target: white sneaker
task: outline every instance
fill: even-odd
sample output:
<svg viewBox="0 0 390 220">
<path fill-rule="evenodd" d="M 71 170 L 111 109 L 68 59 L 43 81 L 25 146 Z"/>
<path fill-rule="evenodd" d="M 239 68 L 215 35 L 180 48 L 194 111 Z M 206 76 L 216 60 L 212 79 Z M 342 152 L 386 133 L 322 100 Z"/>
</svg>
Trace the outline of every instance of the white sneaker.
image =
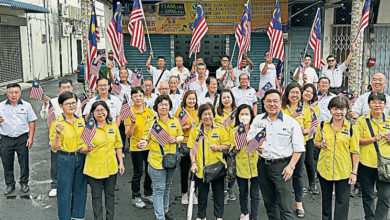
<svg viewBox="0 0 390 220">
<path fill-rule="evenodd" d="M 194 193 L 193 201 L 193 205 L 198 205 L 198 199 Z"/>
<path fill-rule="evenodd" d="M 137 208 L 144 208 L 145 206 L 145 204 L 140 197 L 137 197 L 133 199 L 132 202 Z"/>
<path fill-rule="evenodd" d="M 215 220 L 224 220 L 222 218 L 218 218 Z"/>
<path fill-rule="evenodd" d="M 49 197 L 56 197 L 57 195 L 57 189 L 51 189 L 49 192 Z"/>
<path fill-rule="evenodd" d="M 147 202 L 153 203 L 153 197 L 151 196 L 145 196 L 143 197 L 146 201 L 147 199 Z"/>
<path fill-rule="evenodd" d="M 202 218 L 196 218 L 196 220 L 206 220 L 206 218 L 200 219 Z"/>
<path fill-rule="evenodd" d="M 240 220 L 249 220 L 249 214 L 246 215 L 242 213 L 240 216 Z"/>
<path fill-rule="evenodd" d="M 181 204 L 186 205 L 189 203 L 188 194 L 189 193 L 184 193 L 183 195 L 182 193 Z"/>
</svg>

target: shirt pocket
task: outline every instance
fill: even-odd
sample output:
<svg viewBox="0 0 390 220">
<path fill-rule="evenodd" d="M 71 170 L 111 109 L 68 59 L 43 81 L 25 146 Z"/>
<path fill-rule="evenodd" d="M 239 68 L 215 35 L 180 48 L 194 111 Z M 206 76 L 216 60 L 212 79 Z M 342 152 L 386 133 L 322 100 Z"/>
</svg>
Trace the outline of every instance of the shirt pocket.
<svg viewBox="0 0 390 220">
<path fill-rule="evenodd" d="M 286 130 L 277 131 L 276 133 L 276 137 L 279 144 L 279 146 L 286 146 L 292 141 L 290 141 L 292 134 L 292 132 L 286 129 Z M 284 127 L 283 129 L 285 129 Z"/>
</svg>

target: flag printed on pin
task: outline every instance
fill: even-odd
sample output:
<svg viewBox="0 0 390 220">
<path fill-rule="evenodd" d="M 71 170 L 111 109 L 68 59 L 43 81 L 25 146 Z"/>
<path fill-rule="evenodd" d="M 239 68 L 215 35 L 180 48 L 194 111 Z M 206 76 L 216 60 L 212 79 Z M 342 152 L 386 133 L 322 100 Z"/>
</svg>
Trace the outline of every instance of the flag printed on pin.
<svg viewBox="0 0 390 220">
<path fill-rule="evenodd" d="M 247 152 L 250 153 L 251 153 L 263 144 L 266 139 L 266 128 L 263 128 L 255 137 L 248 142 L 247 147 Z"/>
<path fill-rule="evenodd" d="M 182 127 L 183 127 L 185 123 L 189 116 L 186 111 L 182 109 L 178 116 L 178 118 Z"/>
<path fill-rule="evenodd" d="M 56 119 L 54 106 L 53 106 L 51 101 L 49 99 L 49 105 L 48 109 L 47 122 L 49 129 L 53 121 L 57 120 Z"/>
<path fill-rule="evenodd" d="M 132 76 L 132 80 L 131 87 L 137 87 L 141 85 L 141 81 L 143 77 L 143 75 L 142 70 L 139 71 L 137 70 L 136 69 Z"/>
<path fill-rule="evenodd" d="M 193 25 L 194 27 L 191 40 L 190 45 L 189 57 L 191 58 L 192 55 L 200 52 L 201 45 L 201 41 L 208 29 L 208 28 L 203 11 L 203 9 L 200 0 L 198 0 L 197 6 L 196 13 L 195 21 Z"/>
<path fill-rule="evenodd" d="M 271 89 L 273 89 L 273 87 L 271 83 L 269 82 L 268 82 L 262 87 L 264 88 L 260 89 L 257 93 L 254 94 L 260 99 L 262 99 L 264 96 L 266 91 L 267 91 Z"/>
<path fill-rule="evenodd" d="M 235 118 L 234 115 L 236 111 L 236 109 L 232 111 L 224 121 L 223 124 L 224 127 L 226 127 L 233 123 Z"/>
<path fill-rule="evenodd" d="M 276 58 L 282 61 L 284 60 L 284 49 L 283 34 L 282 29 L 281 16 L 279 0 L 276 0 L 275 8 L 273 12 L 273 15 L 271 19 L 270 24 L 268 28 L 267 34 L 270 40 L 269 55 L 271 57 Z"/>
<path fill-rule="evenodd" d="M 81 138 L 88 146 L 92 144 L 92 140 L 93 140 L 96 134 L 97 130 L 96 131 L 96 126 L 94 118 L 91 116 L 89 120 L 87 122 L 84 128 L 84 130 L 81 136 Z"/>
<path fill-rule="evenodd" d="M 244 148 L 247 142 L 246 141 L 247 134 L 246 133 L 245 126 L 244 128 L 243 124 L 240 124 L 239 128 L 237 130 L 234 135 L 234 137 L 236 145 L 236 149 L 240 150 L 240 149 Z"/>
<path fill-rule="evenodd" d="M 111 90 L 111 94 L 115 95 L 119 95 L 121 92 L 122 86 L 121 88 L 120 82 L 116 79 L 113 84 Z"/>
<path fill-rule="evenodd" d="M 150 132 L 155 138 L 157 141 L 161 146 L 165 146 L 167 144 L 170 137 L 170 135 L 157 123 L 159 122 L 154 122 L 154 123 Z"/>
<path fill-rule="evenodd" d="M 131 112 L 131 108 L 126 97 L 127 96 L 124 96 L 124 100 L 120 110 L 120 117 L 122 121 L 123 121 L 128 118 L 130 118 L 134 115 L 132 111 Z"/>
<path fill-rule="evenodd" d="M 34 79 L 32 83 L 32 86 L 30 91 L 29 98 L 34 99 L 40 100 L 42 99 L 43 91 L 42 87 L 40 86 L 38 81 L 36 80 L 38 79 Z"/>
<path fill-rule="evenodd" d="M 319 122 L 315 112 L 314 110 L 310 108 L 312 115 L 312 120 L 308 135 L 308 140 L 312 139 L 314 136 L 315 131 L 315 127 L 318 126 Z"/>
<path fill-rule="evenodd" d="M 143 26 L 142 19 L 145 19 L 143 10 L 141 0 L 135 0 L 133 6 L 131 14 L 129 20 L 128 29 L 131 36 L 130 42 L 130 46 L 137 47 L 141 53 L 145 52 L 146 50 L 146 46 L 144 30 Z"/>
</svg>

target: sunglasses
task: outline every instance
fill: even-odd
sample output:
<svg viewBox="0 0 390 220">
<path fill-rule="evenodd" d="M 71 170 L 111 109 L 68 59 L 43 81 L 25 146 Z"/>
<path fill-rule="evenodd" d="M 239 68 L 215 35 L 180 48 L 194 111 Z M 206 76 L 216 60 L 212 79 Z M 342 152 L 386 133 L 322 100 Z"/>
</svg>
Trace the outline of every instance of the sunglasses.
<svg viewBox="0 0 390 220">
<path fill-rule="evenodd" d="M 332 59 L 330 60 L 326 61 L 328 62 L 334 62 L 336 60 Z"/>
</svg>

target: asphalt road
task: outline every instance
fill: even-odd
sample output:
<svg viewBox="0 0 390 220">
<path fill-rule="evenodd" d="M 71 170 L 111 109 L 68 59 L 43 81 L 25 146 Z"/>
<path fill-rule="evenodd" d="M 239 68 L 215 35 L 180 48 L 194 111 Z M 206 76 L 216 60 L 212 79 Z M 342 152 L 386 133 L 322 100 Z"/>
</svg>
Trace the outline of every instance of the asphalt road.
<svg viewBox="0 0 390 220">
<path fill-rule="evenodd" d="M 19 184 L 16 185 L 16 190 L 10 195 L 6 197 L 3 193 L 5 186 L 4 180 L 3 167 L 0 165 L 0 220 L 22 220 L 26 219 L 33 220 L 48 220 L 57 219 L 57 205 L 56 198 L 48 198 L 48 192 L 50 189 L 50 150 L 48 146 L 48 130 L 46 122 L 39 117 L 39 111 L 43 102 L 36 100 L 32 100 L 28 99 L 29 89 L 22 92 L 22 99 L 29 101 L 32 105 L 38 117 L 35 137 L 33 147 L 30 152 L 30 191 L 26 194 L 21 193 Z M 138 209 L 131 204 L 131 194 L 130 185 L 132 174 L 132 164 L 129 153 L 126 153 L 125 162 L 125 166 L 126 170 L 124 176 L 119 176 L 117 181 L 119 189 L 116 194 L 115 219 L 122 220 L 134 219 L 141 220 L 150 220 L 154 219 L 153 205 L 148 203 L 145 209 Z M 181 198 L 179 169 L 177 170 L 175 176 L 171 192 L 170 210 L 177 220 L 185 220 L 187 207 L 180 203 Z M 316 195 L 304 194 L 304 206 L 306 214 L 305 219 L 321 219 L 321 195 Z M 361 197 L 355 197 L 350 200 L 349 219 L 364 219 L 362 206 Z M 225 206 L 224 217 L 225 220 L 234 220 L 239 219 L 240 213 L 239 200 L 231 201 Z M 45 93 L 51 97 L 58 96 L 58 79 L 41 83 Z M 91 204 L 91 196 L 89 192 L 88 193 L 86 212 L 86 219 L 93 219 L 93 214 Z M 82 94 L 82 85 L 76 82 L 76 75 L 66 76 L 73 80 L 76 94 Z M 262 197 L 260 203 L 258 219 L 267 219 Z M 207 212 L 208 219 L 213 219 L 213 203 L 210 196 Z M 15 159 L 15 176 L 17 183 L 19 176 L 19 167 Z M 238 199 L 238 187 L 237 184 L 233 188 Z M 0 101 L 6 100 L 6 95 L 0 96 Z M 197 206 L 194 206 L 194 216 L 196 216 Z M 307 179 L 305 175 L 305 186 L 307 186 Z"/>
</svg>

